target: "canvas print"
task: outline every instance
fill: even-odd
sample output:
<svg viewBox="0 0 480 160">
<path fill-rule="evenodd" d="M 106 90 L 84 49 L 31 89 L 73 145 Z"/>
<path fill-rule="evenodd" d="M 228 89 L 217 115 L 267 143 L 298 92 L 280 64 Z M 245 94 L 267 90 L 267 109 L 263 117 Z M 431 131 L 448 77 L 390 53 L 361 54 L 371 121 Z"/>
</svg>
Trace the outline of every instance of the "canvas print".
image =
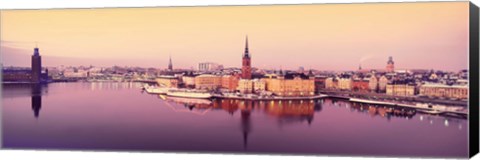
<svg viewBox="0 0 480 160">
<path fill-rule="evenodd" d="M 468 156 L 469 107 L 468 103 L 469 83 L 468 54 L 469 42 L 469 2 L 424 2 L 420 3 L 380 3 L 235 6 L 127 8 L 15 10 L 1 10 L 0 17 L 2 82 L 1 135 L 2 147 L 8 149 L 67 150 L 149 152 L 190 152 L 369 156 L 434 157 L 461 158 Z"/>
</svg>

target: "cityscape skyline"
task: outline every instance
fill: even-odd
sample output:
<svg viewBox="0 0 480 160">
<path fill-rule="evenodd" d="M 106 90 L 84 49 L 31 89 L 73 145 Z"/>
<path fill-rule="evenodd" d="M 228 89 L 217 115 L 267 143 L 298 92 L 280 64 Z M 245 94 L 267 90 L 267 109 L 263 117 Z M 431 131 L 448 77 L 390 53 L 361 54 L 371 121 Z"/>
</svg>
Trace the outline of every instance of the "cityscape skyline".
<svg viewBox="0 0 480 160">
<path fill-rule="evenodd" d="M 469 155 L 469 136 L 471 115 L 478 105 L 471 103 L 478 83 L 470 60 L 475 46 L 469 46 L 477 37 L 469 37 L 476 27 L 471 24 L 473 3 L 467 2 L 407 3 L 382 3 L 185 7 L 74 9 L 14 10 L 0 11 L 0 60 L 2 88 L 3 138 L 2 147 L 13 149 L 55 149 L 66 150 L 212 152 L 258 154 L 337 154 L 371 156 L 412 156 L 458 158 Z"/>
<path fill-rule="evenodd" d="M 266 6 L 261 10 L 254 6 L 233 6 L 222 8 L 211 7 L 176 8 L 137 8 L 78 10 L 70 10 L 67 15 L 57 13 L 64 10 L 34 10 L 2 11 L 1 18 L 2 39 L 0 48 L 3 66 L 29 66 L 28 58 L 20 58 L 30 56 L 34 41 L 38 41 L 44 57 L 44 66 L 52 67 L 62 65 L 69 66 L 90 65 L 106 67 L 111 66 L 131 66 L 167 68 L 170 54 L 176 68 L 188 69 L 195 68 L 202 62 L 214 62 L 229 67 L 241 67 L 241 62 L 237 60 L 243 53 L 245 37 L 248 33 L 253 68 L 272 69 L 286 69 L 295 70 L 299 68 L 322 70 L 356 70 L 360 64 L 365 69 L 384 69 L 388 57 L 393 56 L 399 69 L 429 69 L 455 71 L 467 69 L 468 52 L 468 19 L 459 17 L 465 17 L 468 3 L 451 2 L 432 5 L 428 3 L 407 3 L 400 5 L 389 4 L 313 5 L 304 5 Z M 154 23 L 148 16 L 159 17 L 162 21 Z M 230 11 L 227 15 L 217 15 L 226 9 Z M 75 19 L 75 21 L 66 21 L 66 19 Z M 351 25 L 358 26 L 352 30 Z M 176 29 L 171 26 L 181 26 Z M 292 54 L 298 58 L 292 59 Z"/>
</svg>

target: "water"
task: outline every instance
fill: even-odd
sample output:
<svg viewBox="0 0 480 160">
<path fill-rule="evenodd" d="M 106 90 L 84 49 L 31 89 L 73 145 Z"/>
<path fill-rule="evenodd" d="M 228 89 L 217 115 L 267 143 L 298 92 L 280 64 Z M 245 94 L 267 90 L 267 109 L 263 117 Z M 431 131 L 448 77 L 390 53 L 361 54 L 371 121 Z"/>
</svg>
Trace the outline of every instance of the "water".
<svg viewBox="0 0 480 160">
<path fill-rule="evenodd" d="M 257 102 L 234 100 L 220 100 L 188 102 L 190 100 L 161 97 L 141 92 L 141 83 L 53 83 L 41 86 L 19 85 L 3 85 L 2 94 L 2 135 L 3 147 L 15 149 L 105 150 L 124 151 L 168 151 L 250 153 L 310 154 L 345 155 L 447 157 L 466 157 L 468 152 L 467 120 L 448 117 L 425 115 L 418 113 L 412 116 L 386 114 L 384 106 L 376 107 L 332 99 L 326 99 L 315 101 L 269 101 Z"/>
</svg>

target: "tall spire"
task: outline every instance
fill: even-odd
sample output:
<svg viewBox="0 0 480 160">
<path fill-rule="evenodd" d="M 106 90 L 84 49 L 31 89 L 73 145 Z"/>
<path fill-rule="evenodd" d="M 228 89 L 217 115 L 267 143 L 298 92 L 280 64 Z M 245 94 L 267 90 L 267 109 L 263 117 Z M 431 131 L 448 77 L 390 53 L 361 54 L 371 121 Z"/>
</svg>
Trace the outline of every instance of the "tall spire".
<svg viewBox="0 0 480 160">
<path fill-rule="evenodd" d="M 169 57 L 169 61 L 168 70 L 171 70 L 169 71 L 173 70 L 172 59 L 171 58 L 171 54 Z"/>
<path fill-rule="evenodd" d="M 389 56 L 389 59 L 387 63 L 389 63 L 394 64 L 393 57 L 391 56 Z"/>
<path fill-rule="evenodd" d="M 246 37 L 245 48 L 244 58 L 245 57 L 250 57 L 249 53 L 248 44 L 248 34 Z"/>
</svg>

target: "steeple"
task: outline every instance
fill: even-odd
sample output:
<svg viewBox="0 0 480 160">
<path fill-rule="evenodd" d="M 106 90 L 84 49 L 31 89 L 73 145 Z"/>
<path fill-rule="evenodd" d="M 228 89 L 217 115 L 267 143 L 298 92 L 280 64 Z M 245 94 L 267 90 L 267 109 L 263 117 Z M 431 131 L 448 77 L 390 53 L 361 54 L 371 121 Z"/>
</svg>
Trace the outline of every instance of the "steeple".
<svg viewBox="0 0 480 160">
<path fill-rule="evenodd" d="M 241 78 L 244 79 L 250 79 L 252 78 L 251 63 L 251 59 L 248 48 L 248 35 L 246 38 L 245 51 L 242 58 L 242 74 Z"/>
<path fill-rule="evenodd" d="M 387 67 L 386 68 L 387 72 L 394 72 L 394 62 L 392 56 L 390 56 L 388 62 L 387 63 Z"/>
<path fill-rule="evenodd" d="M 245 48 L 244 57 L 248 57 L 249 59 L 250 56 L 248 46 L 248 36 L 247 34 L 246 39 Z"/>
<path fill-rule="evenodd" d="M 169 58 L 168 70 L 172 71 L 173 69 L 172 60 L 170 55 Z"/>
<path fill-rule="evenodd" d="M 389 59 L 387 63 L 390 64 L 394 64 L 394 62 L 392 56 L 389 56 Z"/>
<path fill-rule="evenodd" d="M 308 73 L 308 76 L 314 76 L 312 69 L 310 69 Z"/>
</svg>

